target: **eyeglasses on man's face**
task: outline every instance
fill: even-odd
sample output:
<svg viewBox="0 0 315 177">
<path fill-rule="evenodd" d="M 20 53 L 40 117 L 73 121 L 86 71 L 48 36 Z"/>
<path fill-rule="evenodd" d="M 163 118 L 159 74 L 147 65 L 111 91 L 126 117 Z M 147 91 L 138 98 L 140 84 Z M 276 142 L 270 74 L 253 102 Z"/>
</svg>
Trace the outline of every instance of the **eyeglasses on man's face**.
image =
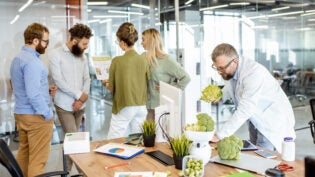
<svg viewBox="0 0 315 177">
<path fill-rule="evenodd" d="M 212 68 L 218 71 L 222 72 L 226 70 L 231 64 L 235 59 L 238 59 L 236 58 L 233 59 L 226 64 L 226 65 L 222 67 L 217 67 L 213 65 L 215 64 L 212 64 Z"/>
<path fill-rule="evenodd" d="M 49 44 L 49 40 L 45 40 L 41 39 L 41 41 L 45 42 L 46 46 L 47 45 Z"/>
</svg>

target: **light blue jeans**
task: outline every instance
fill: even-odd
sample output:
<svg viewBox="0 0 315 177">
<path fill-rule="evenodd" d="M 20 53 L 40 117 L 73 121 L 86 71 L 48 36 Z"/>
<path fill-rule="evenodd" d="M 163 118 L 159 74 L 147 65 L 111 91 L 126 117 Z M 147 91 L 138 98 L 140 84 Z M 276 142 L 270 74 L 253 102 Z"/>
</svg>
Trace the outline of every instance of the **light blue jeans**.
<svg viewBox="0 0 315 177">
<path fill-rule="evenodd" d="M 250 141 L 254 144 L 260 147 L 274 151 L 276 150 L 272 143 L 250 122 L 252 121 L 248 121 L 248 125 L 249 131 Z"/>
</svg>

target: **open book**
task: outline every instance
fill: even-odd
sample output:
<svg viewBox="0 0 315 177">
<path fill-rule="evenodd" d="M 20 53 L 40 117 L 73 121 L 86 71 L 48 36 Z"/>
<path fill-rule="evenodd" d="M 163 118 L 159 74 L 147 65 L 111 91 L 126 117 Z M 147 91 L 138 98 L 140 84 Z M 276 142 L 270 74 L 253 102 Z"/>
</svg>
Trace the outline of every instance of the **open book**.
<svg viewBox="0 0 315 177">
<path fill-rule="evenodd" d="M 103 153 L 109 155 L 117 157 L 124 159 L 128 159 L 133 157 L 144 152 L 144 147 L 137 147 L 132 145 L 128 145 L 119 143 L 108 143 L 96 149 L 93 150 L 96 152 Z"/>
<path fill-rule="evenodd" d="M 92 59 L 96 75 L 97 80 L 107 80 L 109 77 L 109 69 L 111 62 L 110 57 L 108 56 L 100 56 L 98 57 L 92 57 Z"/>
</svg>

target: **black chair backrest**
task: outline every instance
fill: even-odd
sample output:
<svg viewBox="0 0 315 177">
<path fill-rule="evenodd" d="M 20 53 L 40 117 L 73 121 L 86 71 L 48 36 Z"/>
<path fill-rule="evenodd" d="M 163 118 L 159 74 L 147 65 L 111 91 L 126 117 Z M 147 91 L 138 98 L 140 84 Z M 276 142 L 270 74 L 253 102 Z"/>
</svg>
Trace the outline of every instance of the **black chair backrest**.
<svg viewBox="0 0 315 177">
<path fill-rule="evenodd" d="M 4 140 L 0 138 L 0 162 L 3 166 L 7 168 L 12 177 L 23 177 L 23 174 L 20 167 L 15 158 L 13 154 L 12 153 Z"/>
<path fill-rule="evenodd" d="M 309 122 L 311 134 L 312 135 L 314 144 L 315 144 L 315 98 L 311 98 L 313 99 L 310 99 L 310 104 L 312 115 L 312 120 Z"/>
<path fill-rule="evenodd" d="M 315 157 L 313 156 L 306 156 L 304 160 L 305 164 L 305 177 L 314 177 L 315 175 Z"/>
<path fill-rule="evenodd" d="M 315 98 L 310 99 L 310 103 L 309 101 L 310 104 L 312 115 L 313 120 L 315 120 Z"/>
</svg>

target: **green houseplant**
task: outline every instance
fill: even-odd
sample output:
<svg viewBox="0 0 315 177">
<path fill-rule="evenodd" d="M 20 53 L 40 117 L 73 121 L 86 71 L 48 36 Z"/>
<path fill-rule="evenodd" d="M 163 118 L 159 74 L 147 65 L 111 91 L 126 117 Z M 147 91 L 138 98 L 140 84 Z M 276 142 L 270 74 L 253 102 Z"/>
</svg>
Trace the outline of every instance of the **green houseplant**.
<svg viewBox="0 0 315 177">
<path fill-rule="evenodd" d="M 143 124 L 142 125 L 143 141 L 145 147 L 153 147 L 155 143 L 156 129 L 156 125 L 154 121 L 152 120 L 145 120 Z"/>
<path fill-rule="evenodd" d="M 192 142 L 183 134 L 183 135 L 176 137 L 171 140 L 171 147 L 173 151 L 173 157 L 175 165 L 175 168 L 180 169 L 182 169 L 182 163 L 183 157 L 189 154 L 190 147 Z"/>
</svg>

